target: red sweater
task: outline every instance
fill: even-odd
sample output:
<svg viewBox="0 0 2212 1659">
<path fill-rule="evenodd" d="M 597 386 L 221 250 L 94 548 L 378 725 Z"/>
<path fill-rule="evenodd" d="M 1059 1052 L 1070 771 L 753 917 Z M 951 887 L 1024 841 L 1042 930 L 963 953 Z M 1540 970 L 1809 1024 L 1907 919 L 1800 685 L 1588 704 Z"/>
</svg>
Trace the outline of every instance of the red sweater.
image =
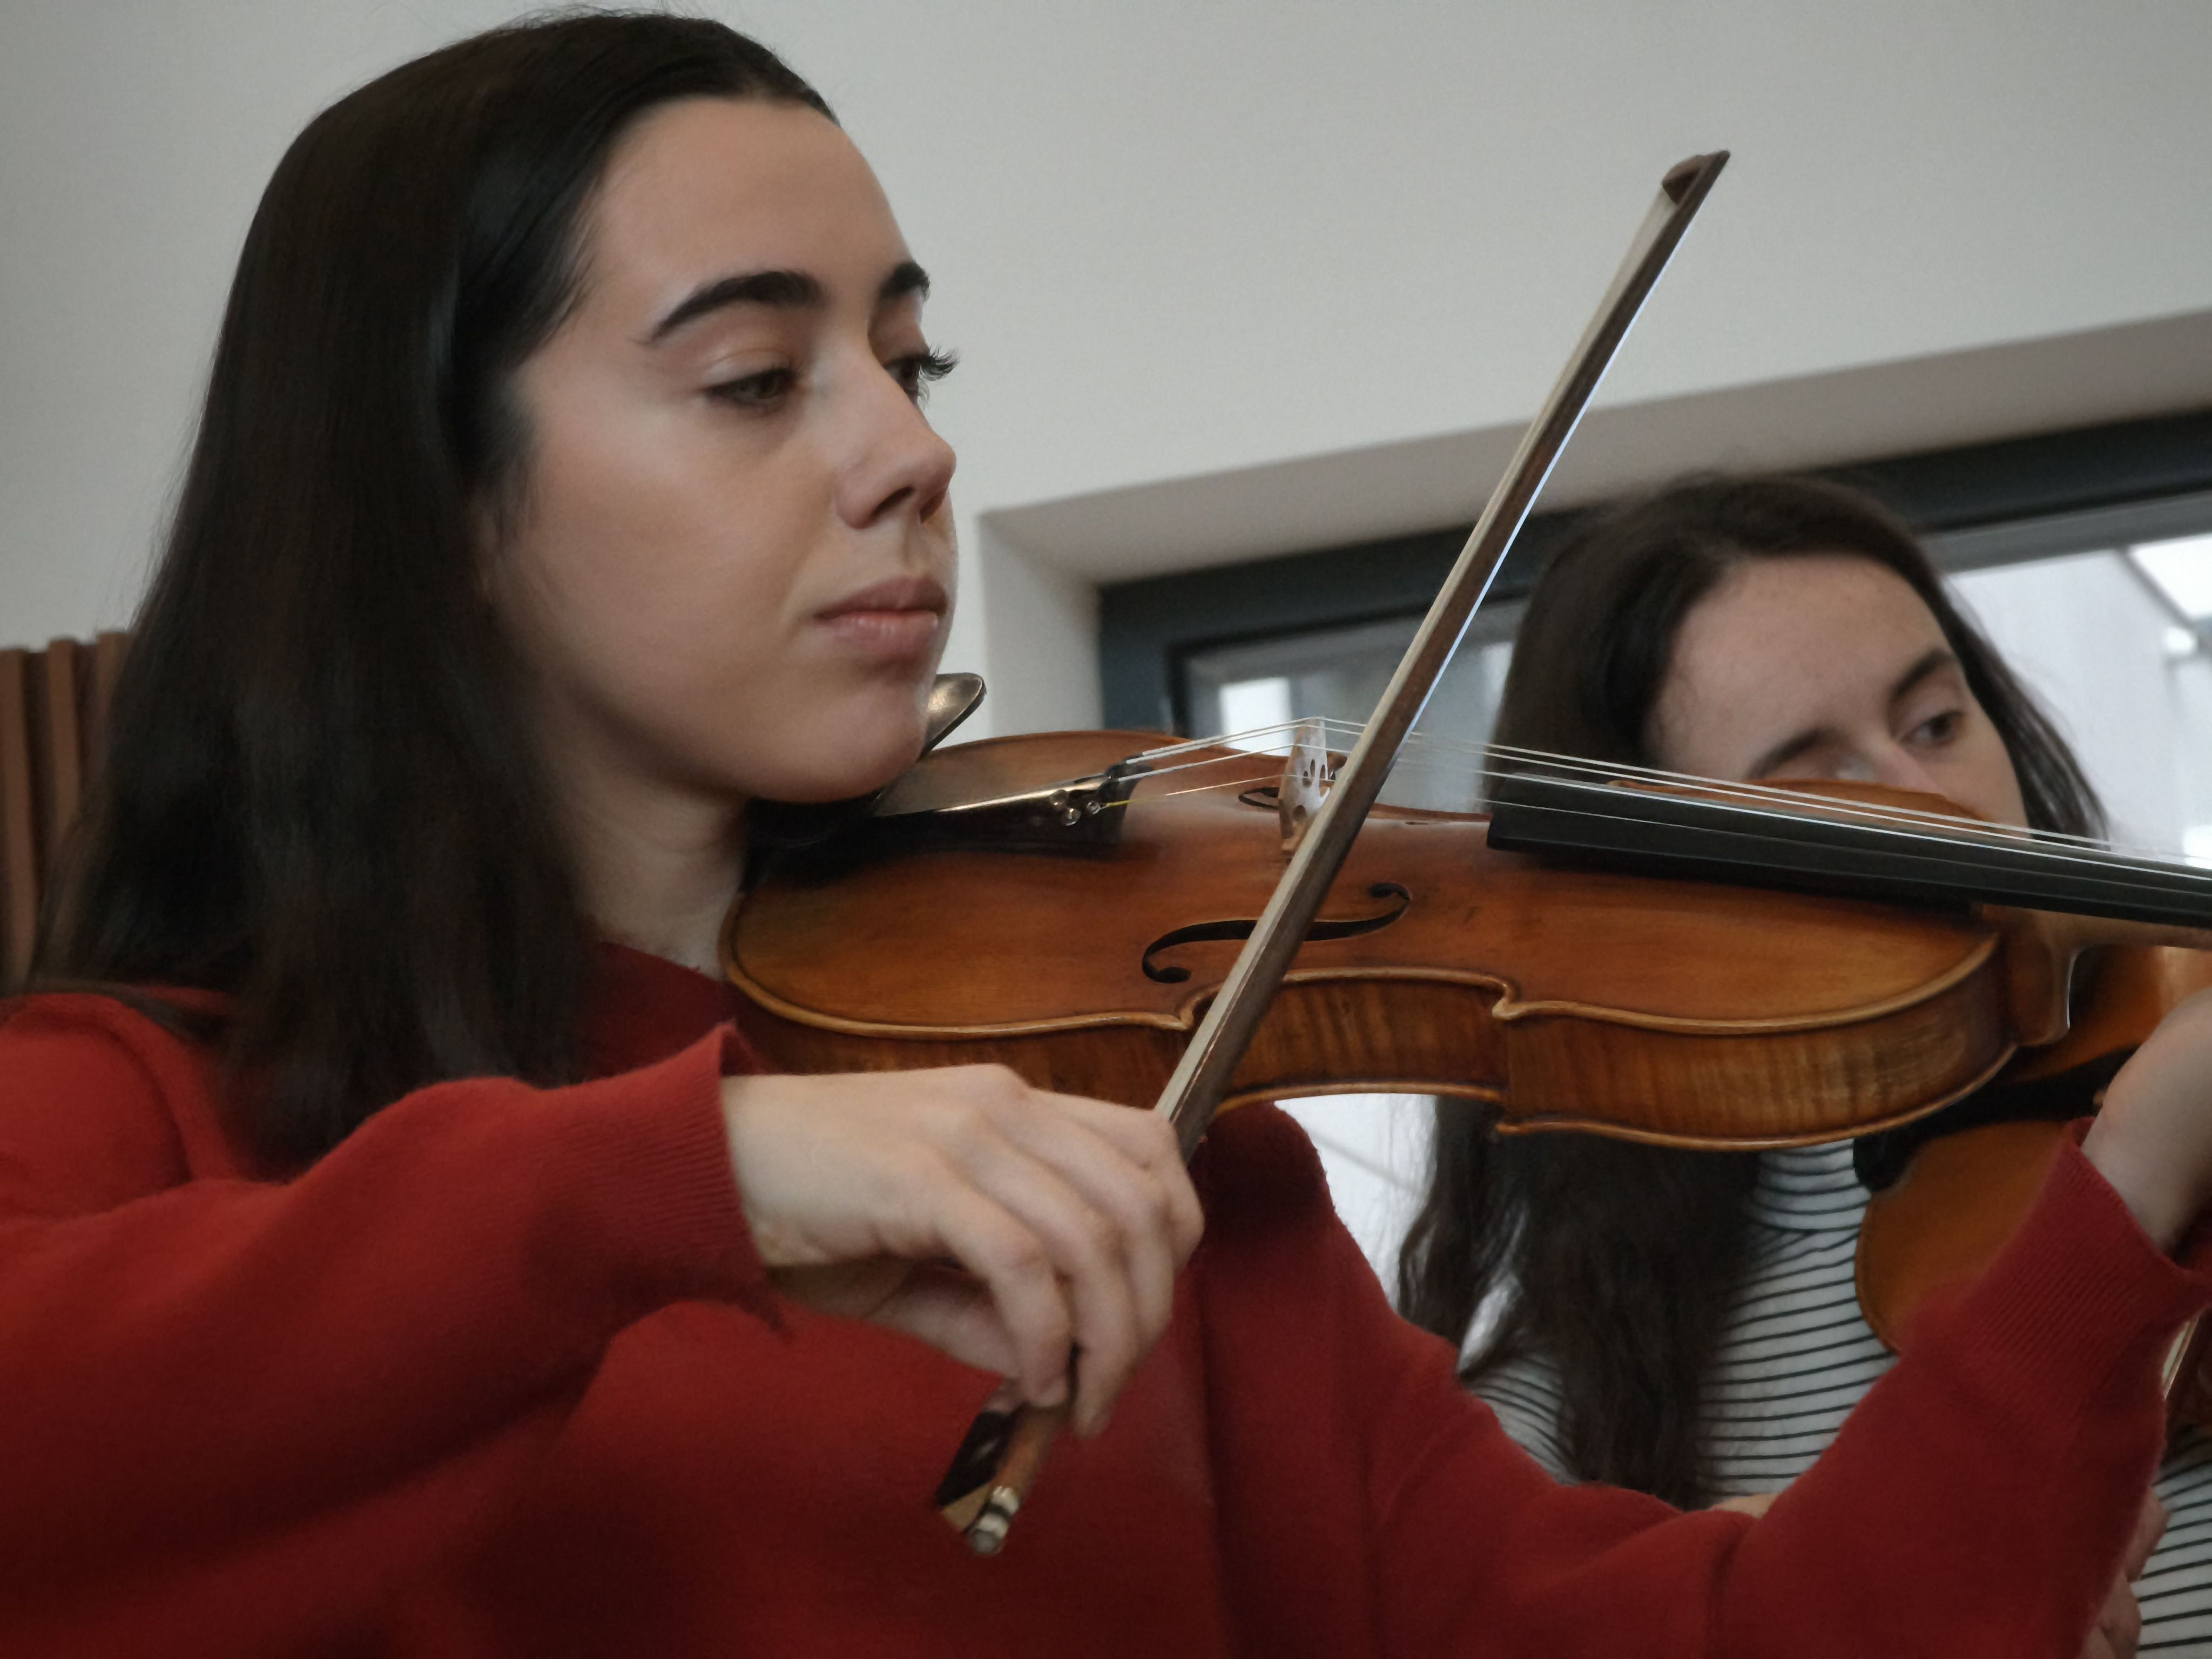
<svg viewBox="0 0 2212 1659">
<path fill-rule="evenodd" d="M 1002 1558 L 972 1558 L 929 1508 L 929 1492 L 992 1381 L 896 1335 L 779 1304 L 763 1278 L 726 1167 L 717 1082 L 747 1062 L 720 986 L 649 959 L 614 952 L 592 1042 L 605 1079 L 543 1092 L 499 1079 L 448 1083 L 398 1100 L 296 1179 L 259 1180 L 222 1131 L 206 1056 L 107 999 L 37 998 L 0 1026 L 0 1650 L 17 1654 L 1309 1655 L 1991 1656 L 2075 1659 L 2148 1479 L 2161 1436 L 2154 1377 L 2167 1337 L 2212 1288 L 2156 1251 L 2078 1153 L 2063 1159 L 2034 1218 L 1979 1291 L 1932 1318 L 1819 1465 L 1757 1523 L 1604 1489 L 1555 1487 L 1456 1384 L 1448 1347 L 1400 1322 L 1340 1225 L 1304 1137 L 1271 1108 L 1224 1117 L 1197 1163 L 1209 1231 L 1182 1284 L 1175 1321 L 1097 1442 L 1062 1443 Z"/>
</svg>

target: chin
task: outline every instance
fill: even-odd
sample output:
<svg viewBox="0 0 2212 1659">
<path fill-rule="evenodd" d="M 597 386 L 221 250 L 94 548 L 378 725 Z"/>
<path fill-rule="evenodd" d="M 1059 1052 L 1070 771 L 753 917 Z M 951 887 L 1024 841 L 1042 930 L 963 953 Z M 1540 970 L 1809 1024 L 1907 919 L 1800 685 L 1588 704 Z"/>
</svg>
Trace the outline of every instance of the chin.
<svg viewBox="0 0 2212 1659">
<path fill-rule="evenodd" d="M 872 794 L 894 781 L 912 765 L 922 745 L 924 722 L 919 698 L 909 698 L 892 711 L 875 707 L 866 720 L 808 724 L 809 729 L 793 734 L 795 741 L 759 794 L 799 805 L 821 804 Z"/>
</svg>

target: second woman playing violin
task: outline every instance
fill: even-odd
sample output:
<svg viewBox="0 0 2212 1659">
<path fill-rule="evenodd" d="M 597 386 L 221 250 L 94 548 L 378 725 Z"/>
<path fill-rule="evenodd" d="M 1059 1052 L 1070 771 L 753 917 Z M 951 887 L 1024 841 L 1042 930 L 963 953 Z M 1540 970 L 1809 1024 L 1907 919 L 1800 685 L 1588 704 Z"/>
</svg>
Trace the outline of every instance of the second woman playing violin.
<svg viewBox="0 0 2212 1659">
<path fill-rule="evenodd" d="M 1439 1107 L 1437 1166 L 1401 1264 L 1401 1304 L 1419 1323 L 1470 1346 L 1465 1375 L 1521 1442 L 1562 1478 L 1620 1481 L 1686 1504 L 1778 1490 L 1807 1469 L 1892 1358 L 1860 1315 L 1853 1287 L 1855 1245 L 1868 1199 L 1848 1144 L 1753 1154 L 1686 1151 L 1575 1135 L 1492 1136 L 1465 1105 Z M 1550 562 L 1531 598 L 1499 714 L 1498 742 L 1734 781 L 1855 780 L 1942 795 L 1993 821 L 2083 835 L 2102 830 L 2102 811 L 2074 756 L 1999 656 L 1957 607 L 1910 533 L 1863 496 L 1807 480 L 1696 479 L 1602 512 Z M 2212 1638 L 2212 1448 L 2200 1430 L 2181 1431 L 2157 1486 L 2171 1523 L 2139 1584 L 2145 1650 L 2197 1650 Z"/>
</svg>

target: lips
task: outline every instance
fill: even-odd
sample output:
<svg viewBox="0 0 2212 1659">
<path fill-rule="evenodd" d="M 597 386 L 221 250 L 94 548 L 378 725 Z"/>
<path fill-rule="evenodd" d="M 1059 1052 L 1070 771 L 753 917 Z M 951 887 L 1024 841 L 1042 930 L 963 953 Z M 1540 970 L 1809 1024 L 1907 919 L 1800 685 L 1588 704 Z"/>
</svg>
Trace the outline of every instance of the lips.
<svg viewBox="0 0 2212 1659">
<path fill-rule="evenodd" d="M 927 577 L 902 577 L 882 580 L 856 591 L 817 613 L 817 620 L 844 644 L 867 655 L 888 658 L 910 657 L 929 649 L 949 608 L 949 596 L 942 585 Z"/>
<path fill-rule="evenodd" d="M 860 589 L 817 614 L 825 621 L 853 614 L 924 611 L 941 617 L 949 607 L 949 597 L 942 585 L 927 577 L 908 577 L 886 580 Z"/>
</svg>

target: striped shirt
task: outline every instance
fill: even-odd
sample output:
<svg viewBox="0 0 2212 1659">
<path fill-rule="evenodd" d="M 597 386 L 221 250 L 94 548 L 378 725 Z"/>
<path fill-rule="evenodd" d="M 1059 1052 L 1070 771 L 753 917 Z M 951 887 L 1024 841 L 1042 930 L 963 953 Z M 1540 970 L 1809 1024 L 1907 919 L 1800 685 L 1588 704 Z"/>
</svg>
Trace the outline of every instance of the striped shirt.
<svg viewBox="0 0 2212 1659">
<path fill-rule="evenodd" d="M 1716 1488 L 1728 1495 L 1777 1491 L 1804 1472 L 1832 1440 L 1854 1404 L 1893 1362 L 1858 1311 L 1854 1285 L 1855 1244 L 1868 1196 L 1856 1178 L 1849 1145 L 1766 1152 L 1751 1200 L 1750 1267 L 1702 1402 L 1705 1442 Z M 2212 1436 L 2191 1429 L 2177 1439 L 2160 1472 L 2156 1490 L 2169 1515 L 2167 1529 L 2136 1589 L 2143 1620 L 2142 1654 L 2212 1656 Z M 1541 1359 L 1522 1359 L 1483 1379 L 1479 1389 L 1509 1432 L 1560 1479 L 1568 1479 L 1558 1443 L 1559 1393 L 1555 1369 Z"/>
</svg>

